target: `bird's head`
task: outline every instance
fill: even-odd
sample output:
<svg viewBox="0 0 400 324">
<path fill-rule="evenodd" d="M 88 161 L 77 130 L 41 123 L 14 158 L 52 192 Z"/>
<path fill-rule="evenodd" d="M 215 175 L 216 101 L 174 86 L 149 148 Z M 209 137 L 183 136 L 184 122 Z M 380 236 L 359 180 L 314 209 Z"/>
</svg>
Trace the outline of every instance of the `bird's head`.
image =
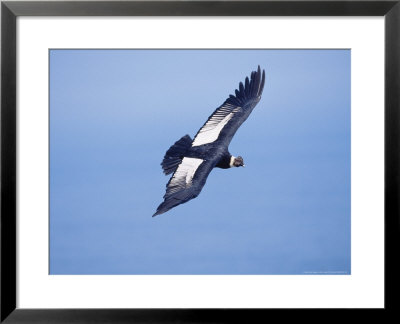
<svg viewBox="0 0 400 324">
<path fill-rule="evenodd" d="M 238 167 L 242 166 L 242 167 L 246 166 L 244 164 L 243 158 L 241 156 L 235 157 L 232 156 L 231 161 L 231 167 Z"/>
</svg>

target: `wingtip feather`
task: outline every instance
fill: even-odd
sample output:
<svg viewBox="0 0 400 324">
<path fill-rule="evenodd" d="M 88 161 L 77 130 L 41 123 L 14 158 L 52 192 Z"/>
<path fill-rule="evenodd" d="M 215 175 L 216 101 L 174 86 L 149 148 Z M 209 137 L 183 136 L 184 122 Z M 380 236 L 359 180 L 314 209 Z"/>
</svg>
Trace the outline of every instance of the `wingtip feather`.
<svg viewBox="0 0 400 324">
<path fill-rule="evenodd" d="M 262 93 L 264 88 L 265 80 L 265 70 L 263 69 L 261 81 L 260 88 L 259 93 L 260 91 L 260 96 Z"/>
<path fill-rule="evenodd" d="M 157 209 L 156 212 L 151 216 L 154 217 L 155 217 L 166 212 L 167 211 L 169 210 L 163 210 L 161 207 L 163 206 L 163 202 Z"/>
<path fill-rule="evenodd" d="M 258 64 L 256 71 L 252 71 L 250 74 L 250 78 L 246 77 L 244 82 L 240 82 L 239 85 L 238 90 L 235 90 L 235 95 L 230 95 L 226 102 L 231 104 L 238 105 L 238 106 L 242 104 L 247 100 L 253 98 L 260 97 L 263 91 L 265 80 L 265 69 L 261 70 L 261 66 Z"/>
</svg>

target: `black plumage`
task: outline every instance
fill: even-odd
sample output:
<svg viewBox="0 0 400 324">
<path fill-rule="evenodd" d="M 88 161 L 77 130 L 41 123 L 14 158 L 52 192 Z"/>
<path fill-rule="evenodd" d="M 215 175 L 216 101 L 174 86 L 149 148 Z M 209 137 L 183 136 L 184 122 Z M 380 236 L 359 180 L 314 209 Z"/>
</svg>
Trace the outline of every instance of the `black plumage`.
<svg viewBox="0 0 400 324">
<path fill-rule="evenodd" d="M 215 167 L 224 168 L 244 166 L 242 157 L 233 157 L 229 152 L 228 147 L 237 130 L 248 117 L 261 98 L 265 81 L 265 71 L 258 66 L 257 71 L 252 71 L 250 79 L 246 77 L 244 85 L 240 82 L 239 89 L 235 90 L 235 95 L 230 95 L 221 106 L 216 109 L 197 133 L 193 140 L 189 135 L 185 135 L 167 150 L 161 165 L 165 174 L 173 173 L 167 185 L 164 200 L 159 206 L 154 216 L 161 214 L 174 207 L 198 196 L 204 185 L 211 170 Z"/>
</svg>

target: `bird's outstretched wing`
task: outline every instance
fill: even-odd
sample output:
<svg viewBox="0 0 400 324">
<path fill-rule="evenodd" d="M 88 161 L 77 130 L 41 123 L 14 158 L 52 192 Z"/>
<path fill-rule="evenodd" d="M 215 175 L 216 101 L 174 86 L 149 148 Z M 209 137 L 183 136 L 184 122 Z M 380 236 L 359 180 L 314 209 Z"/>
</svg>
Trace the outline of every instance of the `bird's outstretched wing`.
<svg viewBox="0 0 400 324">
<path fill-rule="evenodd" d="M 170 179 L 166 186 L 166 192 L 164 196 L 164 201 L 159 206 L 153 217 L 163 213 L 176 206 L 186 202 L 198 196 L 202 189 L 206 181 L 209 174 L 214 166 L 215 161 L 208 161 L 198 158 L 184 157 Z"/>
<path fill-rule="evenodd" d="M 261 71 L 260 66 L 258 66 L 258 70 L 251 73 L 250 81 L 248 77 L 246 77 L 244 86 L 241 81 L 238 90 L 235 90 L 235 95 L 230 95 L 220 107 L 216 109 L 196 135 L 191 146 L 199 146 L 216 142 L 219 144 L 227 147 L 232 139 L 237 130 L 240 126 L 247 118 L 260 100 L 263 91 L 265 80 L 265 71 Z"/>
</svg>

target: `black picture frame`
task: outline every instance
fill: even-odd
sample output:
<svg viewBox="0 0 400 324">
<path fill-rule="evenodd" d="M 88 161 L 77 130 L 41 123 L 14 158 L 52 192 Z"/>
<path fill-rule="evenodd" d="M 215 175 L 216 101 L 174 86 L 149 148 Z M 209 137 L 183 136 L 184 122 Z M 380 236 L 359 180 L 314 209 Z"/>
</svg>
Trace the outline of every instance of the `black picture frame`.
<svg viewBox="0 0 400 324">
<path fill-rule="evenodd" d="M 396 312 L 398 307 L 399 275 L 396 261 L 399 257 L 400 210 L 399 197 L 400 127 L 400 0 L 388 1 L 384 0 L 378 1 L 336 1 L 332 0 L 294 1 L 261 0 L 257 1 L 166 1 L 1 1 L 1 243 L 1 303 L 0 321 L 6 323 L 133 323 L 154 322 L 171 323 L 201 323 L 206 322 L 219 323 L 244 322 L 248 323 L 257 322 L 261 319 L 272 320 L 271 314 L 288 310 L 260 309 L 22 309 L 16 308 L 16 175 L 16 39 L 16 19 L 20 16 L 384 16 L 385 22 L 385 192 L 385 309 L 363 310 L 370 319 L 374 313 L 382 320 L 381 316 Z M 290 309 L 310 321 L 310 311 L 319 313 L 316 318 L 324 315 L 321 310 L 333 314 L 335 310 Z M 359 314 L 359 310 L 347 310 Z"/>
</svg>

